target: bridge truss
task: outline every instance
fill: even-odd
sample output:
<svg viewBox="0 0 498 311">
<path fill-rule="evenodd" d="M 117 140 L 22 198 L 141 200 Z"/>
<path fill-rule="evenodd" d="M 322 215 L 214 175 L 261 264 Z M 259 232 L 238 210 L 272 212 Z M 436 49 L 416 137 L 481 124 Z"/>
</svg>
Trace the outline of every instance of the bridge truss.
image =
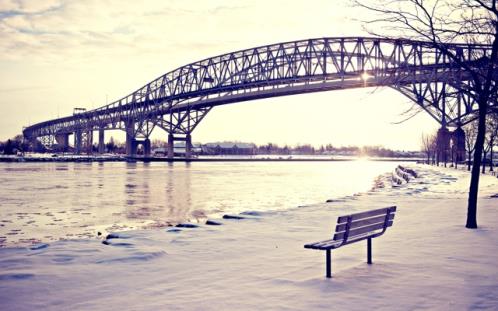
<svg viewBox="0 0 498 311">
<path fill-rule="evenodd" d="M 112 103 L 93 110 L 36 124 L 23 129 L 24 136 L 29 139 L 40 139 L 44 144 L 67 143 L 69 133 L 75 135 L 75 149 L 80 152 L 82 148 L 92 148 L 93 131 L 99 131 L 99 151 L 103 150 L 102 145 L 105 130 L 120 129 L 127 133 L 127 154 L 134 155 L 138 144 L 142 143 L 146 152 L 150 152 L 149 136 L 155 127 L 161 128 L 168 133 L 169 153 L 172 157 L 174 140 L 185 140 L 189 156 L 191 141 L 191 133 L 213 107 L 237 102 L 297 94 L 367 87 L 390 87 L 399 91 L 434 118 L 443 127 L 460 127 L 474 119 L 478 109 L 472 93 L 467 91 L 470 87 L 468 74 L 451 59 L 442 54 L 430 43 L 410 40 L 355 37 L 319 38 L 267 45 L 220 55 L 186 65 L 161 76 L 130 94 Z M 452 44 L 447 46 L 462 61 L 478 65 L 480 60 L 490 56 L 490 46 L 477 44 L 471 45 Z"/>
</svg>

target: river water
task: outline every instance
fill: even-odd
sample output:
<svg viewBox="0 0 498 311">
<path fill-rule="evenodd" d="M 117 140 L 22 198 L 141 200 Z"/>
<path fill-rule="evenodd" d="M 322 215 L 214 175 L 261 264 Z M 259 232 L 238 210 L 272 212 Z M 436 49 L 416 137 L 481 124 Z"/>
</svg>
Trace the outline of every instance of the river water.
<svg viewBox="0 0 498 311">
<path fill-rule="evenodd" d="M 110 162 L 100 163 L 0 163 L 0 247 L 11 246 L 20 246 L 63 239 L 90 238 L 113 231 L 163 227 L 183 222 L 203 223 L 207 219 L 218 219 L 224 214 L 236 214 L 246 211 L 269 211 L 290 209 L 302 205 L 321 203 L 328 199 L 342 197 L 370 190 L 376 177 L 392 171 L 398 162 L 361 161 L 332 162 L 243 162 L 143 163 Z"/>
</svg>

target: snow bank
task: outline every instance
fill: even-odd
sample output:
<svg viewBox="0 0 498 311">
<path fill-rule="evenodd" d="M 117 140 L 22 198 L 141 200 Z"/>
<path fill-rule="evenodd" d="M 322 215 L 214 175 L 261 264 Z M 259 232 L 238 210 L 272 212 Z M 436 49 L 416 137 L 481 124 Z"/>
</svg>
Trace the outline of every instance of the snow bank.
<svg viewBox="0 0 498 311">
<path fill-rule="evenodd" d="M 401 187 L 375 188 L 370 192 L 327 203 L 268 213 L 262 212 L 243 219 L 219 219 L 224 225 L 187 228 L 136 231 L 121 233 L 106 240 L 84 240 L 66 241 L 26 248 L 0 249 L 0 310 L 108 310 L 114 308 L 137 310 L 317 310 L 342 309 L 346 310 L 467 309 L 498 309 L 498 199 L 490 197 L 498 192 L 498 178 L 482 175 L 479 208 L 478 230 L 464 230 L 468 177 L 468 172 L 424 166 L 412 167 L 420 175 Z M 324 252 L 304 249 L 303 244 L 330 237 L 338 215 L 397 204 L 398 209 L 394 225 L 384 236 L 373 240 L 373 266 L 366 265 L 366 243 L 357 243 L 333 251 L 333 279 L 324 278 Z M 391 176 L 387 174 L 384 178 L 387 185 Z"/>
</svg>

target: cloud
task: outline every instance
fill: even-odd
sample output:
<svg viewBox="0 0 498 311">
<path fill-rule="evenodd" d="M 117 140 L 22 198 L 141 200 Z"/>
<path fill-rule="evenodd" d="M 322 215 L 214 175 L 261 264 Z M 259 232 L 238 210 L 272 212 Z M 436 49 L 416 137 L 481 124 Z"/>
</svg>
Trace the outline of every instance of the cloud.
<svg viewBox="0 0 498 311">
<path fill-rule="evenodd" d="M 4 24 L 14 30 L 18 29 L 22 29 L 31 28 L 32 26 L 28 18 L 21 14 L 16 14 L 8 17 L 9 18 L 4 18 Z"/>
<path fill-rule="evenodd" d="M 87 0 L 83 1 L 63 0 L 0 0 L 0 37 L 0 61 L 20 61 L 34 64 L 69 65 L 80 68 L 84 65 L 126 66 L 131 60 L 147 64 L 171 62 L 170 70 L 190 62 L 231 51 L 283 41 L 339 34 L 346 28 L 335 8 L 339 3 L 326 0 L 316 0 L 314 7 L 324 8 L 318 11 L 310 9 L 309 4 L 302 2 L 275 1 L 249 0 L 235 6 L 232 1 L 218 0 L 205 1 L 159 0 L 124 1 L 120 0 Z"/>
<path fill-rule="evenodd" d="M 15 1 L 11 0 L 14 4 L 17 4 L 17 10 L 24 14 L 42 14 L 42 13 L 58 9 L 62 6 L 62 2 L 59 0 L 19 0 Z"/>
<path fill-rule="evenodd" d="M 7 11 L 5 12 L 12 11 L 18 11 L 20 8 L 20 4 L 18 1 L 14 0 L 0 0 L 0 11 Z"/>
<path fill-rule="evenodd" d="M 221 6 L 217 6 L 210 10 L 209 9 L 210 13 L 215 14 L 215 15 L 218 14 L 233 13 L 233 11 L 245 9 L 249 7 L 248 5 L 242 6 L 237 6 L 223 5 L 219 5 Z"/>
</svg>

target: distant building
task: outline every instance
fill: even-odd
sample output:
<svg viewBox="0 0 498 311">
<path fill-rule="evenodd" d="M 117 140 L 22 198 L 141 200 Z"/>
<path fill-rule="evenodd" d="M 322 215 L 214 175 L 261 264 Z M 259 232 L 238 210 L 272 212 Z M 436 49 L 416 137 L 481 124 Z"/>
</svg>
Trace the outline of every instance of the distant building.
<svg viewBox="0 0 498 311">
<path fill-rule="evenodd" d="M 174 151 L 175 155 L 184 155 L 186 152 L 186 142 L 184 141 L 179 141 L 174 143 Z M 192 143 L 191 152 L 194 154 L 201 154 L 202 152 L 202 145 L 199 143 Z"/>
<path fill-rule="evenodd" d="M 181 142 L 175 142 L 174 147 L 174 151 L 175 155 L 184 155 L 186 151 L 185 145 L 186 145 L 184 141 L 179 141 Z M 167 156 L 168 152 L 168 148 L 164 148 L 160 147 L 162 148 L 156 148 L 152 150 L 152 155 L 155 156 Z M 202 145 L 198 143 L 194 143 L 192 144 L 192 148 L 191 150 L 193 154 L 201 154 L 202 152 Z"/>
<path fill-rule="evenodd" d="M 217 143 L 208 143 L 203 146 L 203 153 L 211 155 L 255 155 L 257 150 L 256 145 L 252 143 L 230 142 L 219 142 L 221 143 L 215 142 Z"/>
<path fill-rule="evenodd" d="M 152 155 L 155 156 L 166 156 L 167 154 L 167 149 L 165 148 L 156 148 L 152 150 Z"/>
</svg>

